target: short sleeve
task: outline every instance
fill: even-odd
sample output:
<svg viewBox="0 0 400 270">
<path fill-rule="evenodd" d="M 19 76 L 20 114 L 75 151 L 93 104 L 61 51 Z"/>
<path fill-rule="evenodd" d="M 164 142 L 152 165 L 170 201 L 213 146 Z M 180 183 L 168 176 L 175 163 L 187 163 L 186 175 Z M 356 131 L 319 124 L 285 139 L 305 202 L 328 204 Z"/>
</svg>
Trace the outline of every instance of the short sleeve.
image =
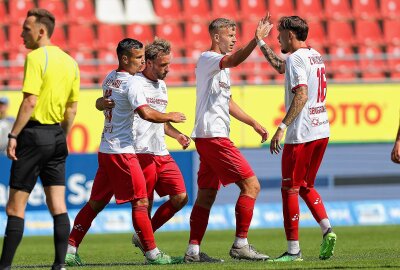
<svg viewBox="0 0 400 270">
<path fill-rule="evenodd" d="M 294 54 L 289 57 L 289 68 L 290 88 L 292 92 L 295 92 L 299 87 L 303 86 L 307 86 L 307 73 L 305 64 L 303 60 L 299 55 L 295 54 Z"/>
<path fill-rule="evenodd" d="M 68 102 L 77 102 L 79 98 L 80 82 L 80 71 L 78 66 L 76 62 L 75 63 L 75 78 L 72 85 L 72 90 L 70 95 L 68 99 Z"/>
<path fill-rule="evenodd" d="M 144 92 L 143 85 L 139 82 L 137 77 L 133 77 L 129 79 L 128 84 L 128 92 L 127 90 L 128 98 L 129 102 L 134 111 L 135 110 L 140 107 L 147 105 L 147 101 Z"/>
<path fill-rule="evenodd" d="M 42 68 L 38 59 L 39 58 L 35 58 L 30 54 L 28 54 L 25 61 L 24 70 L 24 76 L 23 87 L 22 92 L 27 93 L 33 94 L 37 96 L 40 94 L 41 88 L 43 82 L 42 77 Z"/>
<path fill-rule="evenodd" d="M 224 55 L 213 52 L 206 52 L 201 55 L 201 56 L 198 63 L 198 67 L 200 72 L 202 72 L 207 73 L 209 77 L 213 76 L 218 73 L 221 69 L 221 60 L 226 56 Z"/>
</svg>

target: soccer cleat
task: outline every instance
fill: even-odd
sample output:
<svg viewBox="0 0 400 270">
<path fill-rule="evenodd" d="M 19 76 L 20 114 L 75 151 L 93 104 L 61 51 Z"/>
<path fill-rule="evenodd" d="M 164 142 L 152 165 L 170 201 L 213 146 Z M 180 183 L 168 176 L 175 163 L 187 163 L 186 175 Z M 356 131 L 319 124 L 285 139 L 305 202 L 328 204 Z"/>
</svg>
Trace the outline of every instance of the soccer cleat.
<svg viewBox="0 0 400 270">
<path fill-rule="evenodd" d="M 84 265 L 79 256 L 78 253 L 74 253 L 76 254 L 66 254 L 65 261 L 66 265 L 69 266 L 82 266 Z"/>
<path fill-rule="evenodd" d="M 321 243 L 319 259 L 324 260 L 328 259 L 333 256 L 334 252 L 334 249 L 336 242 L 337 237 L 335 233 L 334 232 L 330 232 L 325 235 L 324 235 L 322 243 Z"/>
<path fill-rule="evenodd" d="M 230 256 L 235 259 L 244 260 L 250 260 L 257 261 L 268 260 L 269 256 L 258 252 L 252 245 L 248 244 L 240 248 L 237 248 L 233 246 L 232 247 L 229 253 Z"/>
<path fill-rule="evenodd" d="M 172 257 L 162 252 L 158 253 L 155 259 L 152 259 L 146 258 L 146 262 L 147 264 L 156 265 L 160 265 L 175 264 L 179 264 L 184 262 L 184 261 L 183 257 Z"/>
<path fill-rule="evenodd" d="M 52 266 L 51 270 L 66 270 L 65 265 L 64 264 L 60 264 L 58 265 L 52 265 Z"/>
<path fill-rule="evenodd" d="M 209 256 L 205 253 L 203 252 L 198 253 L 200 254 L 193 255 L 185 254 L 184 258 L 184 262 L 187 263 L 197 263 L 201 262 L 216 263 L 224 262 L 224 260 L 216 258 L 213 258 Z"/>
<path fill-rule="evenodd" d="M 132 243 L 134 246 L 139 248 L 143 254 L 144 255 L 145 255 L 145 251 L 143 245 L 142 245 L 140 240 L 137 234 L 135 232 L 132 237 Z"/>
<path fill-rule="evenodd" d="M 303 261 L 301 251 L 300 251 L 296 254 L 291 254 L 287 252 L 283 253 L 282 255 L 275 259 L 270 260 L 268 261 L 275 262 L 286 262 L 299 261 Z"/>
</svg>

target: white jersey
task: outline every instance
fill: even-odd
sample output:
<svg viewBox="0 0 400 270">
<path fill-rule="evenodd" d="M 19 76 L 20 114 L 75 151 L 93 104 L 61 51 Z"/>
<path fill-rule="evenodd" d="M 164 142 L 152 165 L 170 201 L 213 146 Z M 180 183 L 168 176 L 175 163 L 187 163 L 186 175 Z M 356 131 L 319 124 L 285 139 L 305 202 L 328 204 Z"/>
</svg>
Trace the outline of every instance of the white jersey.
<svg viewBox="0 0 400 270">
<path fill-rule="evenodd" d="M 133 125 L 134 147 L 136 153 L 143 153 L 157 155 L 168 155 L 169 153 L 166 146 L 165 140 L 164 123 L 154 123 L 144 120 L 136 113 L 135 113 Z M 145 77 L 141 72 L 135 75 L 139 79 L 137 79 L 134 86 L 137 90 L 143 92 L 150 107 L 162 113 L 165 113 L 168 102 L 167 89 L 165 82 L 163 80 L 153 81 Z"/>
<path fill-rule="evenodd" d="M 196 67 L 196 116 L 194 129 L 191 136 L 194 138 L 229 137 L 230 127 L 229 102 L 231 97 L 230 85 L 230 72 L 228 68 L 221 70 L 220 63 L 224 55 L 214 52 L 208 51 L 201 54 Z"/>
<path fill-rule="evenodd" d="M 120 72 L 112 71 L 105 79 L 102 85 L 103 91 L 103 97 L 109 98 L 115 100 L 115 106 L 112 110 L 103 110 L 105 117 L 104 125 L 99 152 L 106 153 L 135 153 L 132 130 L 132 125 L 134 117 L 134 111 L 138 108 L 147 104 L 146 99 L 142 91 L 138 91 L 135 87 L 136 76 L 133 76 L 126 72 Z"/>
<path fill-rule="evenodd" d="M 322 57 L 317 51 L 311 48 L 300 48 L 286 59 L 285 84 L 285 103 L 287 112 L 293 100 L 296 89 L 302 86 L 308 86 L 308 100 L 304 107 L 298 116 L 287 129 L 285 143 L 292 144 L 303 143 L 329 137 L 330 133 L 328 116 L 326 109 L 326 95 L 327 89 L 325 67 Z"/>
</svg>

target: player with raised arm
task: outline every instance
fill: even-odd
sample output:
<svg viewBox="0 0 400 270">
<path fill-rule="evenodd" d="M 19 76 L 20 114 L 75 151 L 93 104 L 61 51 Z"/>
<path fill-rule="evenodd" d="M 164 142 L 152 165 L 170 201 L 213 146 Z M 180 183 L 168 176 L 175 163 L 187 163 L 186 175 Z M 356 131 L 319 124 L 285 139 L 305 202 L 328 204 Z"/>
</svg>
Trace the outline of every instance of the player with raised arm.
<svg viewBox="0 0 400 270">
<path fill-rule="evenodd" d="M 236 237 L 229 253 L 232 258 L 251 260 L 267 260 L 268 256 L 257 251 L 253 246 L 248 243 L 247 236 L 249 227 L 252 219 L 254 206 L 260 187 L 258 180 L 247 161 L 229 138 L 230 126 L 230 115 L 253 128 L 261 137 L 261 143 L 268 139 L 268 132 L 255 120 L 241 109 L 233 100 L 230 88 L 230 68 L 237 66 L 247 58 L 256 46 L 255 37 L 244 47 L 229 55 L 232 51 L 236 42 L 236 25 L 234 21 L 223 18 L 219 18 L 212 21 L 208 28 L 211 40 L 211 47 L 209 51 L 203 52 L 197 62 L 196 71 L 196 116 L 194 129 L 192 134 L 200 159 L 198 175 L 198 194 L 190 216 L 190 238 L 185 257 L 185 262 L 221 262 L 222 260 L 209 257 L 206 253 L 200 251 L 200 245 L 207 228 L 210 211 L 220 186 L 235 183 L 241 191 L 235 207 L 236 223 Z M 258 23 L 258 32 L 265 33 L 270 30 L 265 18 Z"/>
<path fill-rule="evenodd" d="M 271 140 L 270 150 L 272 154 L 278 154 L 281 149 L 280 142 L 287 128 L 282 158 L 282 194 L 284 225 L 288 244 L 288 251 L 273 261 L 301 261 L 302 257 L 300 249 L 298 233 L 300 214 L 298 196 L 300 195 L 321 227 L 323 239 L 320 249 L 319 259 L 329 259 L 333 254 L 336 241 L 336 235 L 333 231 L 321 197 L 314 187 L 314 182 L 328 143 L 330 133 L 328 117 L 326 109 L 326 94 L 327 88 L 325 67 L 323 59 L 319 52 L 307 46 L 306 41 L 309 29 L 306 21 L 297 16 L 281 17 L 278 24 L 278 38 L 282 53 L 291 53 L 286 60 L 280 59 L 263 40 L 264 33 L 259 31 L 256 32 L 257 43 L 269 63 L 280 73 L 285 75 L 285 98 L 286 114 Z"/>
<path fill-rule="evenodd" d="M 76 217 L 73 228 L 70 234 L 66 262 L 70 266 L 83 265 L 77 251 L 80 244 L 89 229 L 92 222 L 97 215 L 109 202 L 114 194 L 117 204 L 130 202 L 132 207 L 132 220 L 134 228 L 144 246 L 146 262 L 150 264 L 169 264 L 175 262 L 172 258 L 159 250 L 156 246 L 150 220 L 148 214 L 148 203 L 146 187 L 146 183 L 135 152 L 132 128 L 134 113 L 138 113 L 143 119 L 159 123 L 169 122 L 184 122 L 185 116 L 180 113 L 161 113 L 149 107 L 142 91 L 138 91 L 140 84 L 137 77 L 132 76 L 141 70 L 145 64 L 143 44 L 136 40 L 127 38 L 119 42 L 117 49 L 119 65 L 117 69 L 108 74 L 103 83 L 103 96 L 114 100 L 115 108 L 104 110 L 105 122 L 98 156 L 99 166 L 93 185 L 89 202 L 82 208 Z"/>
</svg>

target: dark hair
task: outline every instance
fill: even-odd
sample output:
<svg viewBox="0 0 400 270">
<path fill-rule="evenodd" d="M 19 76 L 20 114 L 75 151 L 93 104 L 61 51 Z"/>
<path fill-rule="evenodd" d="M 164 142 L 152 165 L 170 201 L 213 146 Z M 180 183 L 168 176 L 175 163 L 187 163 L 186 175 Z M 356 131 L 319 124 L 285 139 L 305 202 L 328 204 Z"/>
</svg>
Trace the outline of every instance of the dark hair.
<svg viewBox="0 0 400 270">
<path fill-rule="evenodd" d="M 119 42 L 116 50 L 118 58 L 119 59 L 123 56 L 121 55 L 131 56 L 131 50 L 134 49 L 141 49 L 143 48 L 143 44 L 139 41 L 134 39 L 129 38 L 125 38 Z"/>
<path fill-rule="evenodd" d="M 210 23 L 208 30 L 210 34 L 214 33 L 217 30 L 224 28 L 236 27 L 236 23 L 232 20 L 224 18 L 218 18 L 214 20 Z"/>
<path fill-rule="evenodd" d="M 171 46 L 169 42 L 163 39 L 159 39 L 157 37 L 154 41 L 146 45 L 145 50 L 145 59 L 148 60 L 152 60 L 156 59 L 159 55 L 167 55 L 171 53 Z"/>
<path fill-rule="evenodd" d="M 287 30 L 293 31 L 296 37 L 299 41 L 304 41 L 307 39 L 309 28 L 307 22 L 303 19 L 297 16 L 285 16 L 281 18 L 280 19 L 278 23 L 278 31 Z"/>
<path fill-rule="evenodd" d="M 53 14 L 47 10 L 46 9 L 38 8 L 32 8 L 34 9 L 30 9 L 27 13 L 27 17 L 33 16 L 36 18 L 36 22 L 39 23 L 43 24 L 46 28 L 47 30 L 48 38 L 51 38 L 52 35 L 54 30 L 55 24 L 55 18 Z"/>
</svg>

